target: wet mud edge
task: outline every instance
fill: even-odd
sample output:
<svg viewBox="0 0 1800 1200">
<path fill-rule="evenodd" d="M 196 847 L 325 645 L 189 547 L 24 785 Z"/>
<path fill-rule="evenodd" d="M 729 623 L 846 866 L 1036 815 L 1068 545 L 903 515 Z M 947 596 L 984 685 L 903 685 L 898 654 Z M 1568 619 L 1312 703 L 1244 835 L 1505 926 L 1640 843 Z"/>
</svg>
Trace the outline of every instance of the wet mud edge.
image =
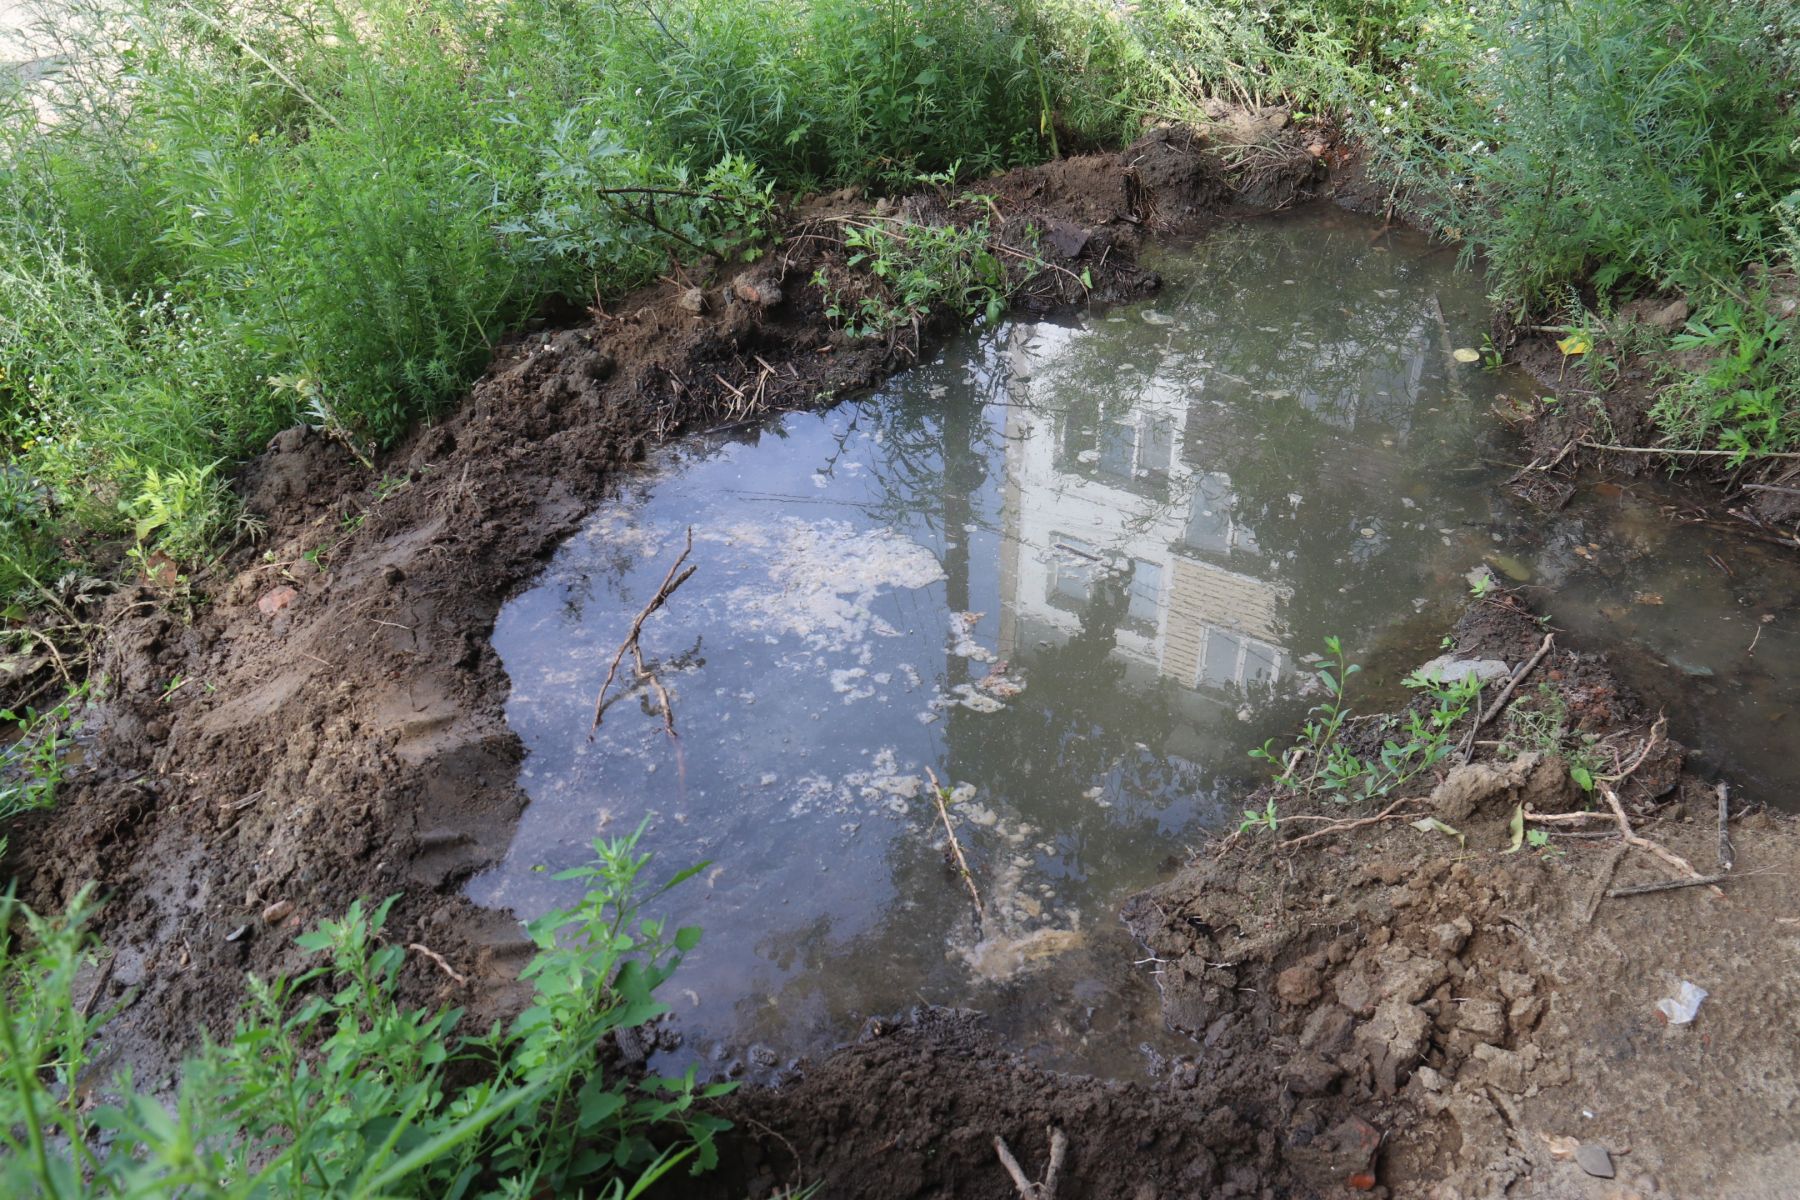
<svg viewBox="0 0 1800 1200">
<path fill-rule="evenodd" d="M 58 809 L 12 831 L 11 869 L 26 899 L 45 910 L 63 907 L 90 880 L 106 899 L 95 933 L 116 955 L 104 999 L 127 1006 L 107 1030 L 101 1066 L 134 1063 L 143 1082 L 167 1080 L 199 1027 L 223 1032 L 241 999 L 246 971 L 266 974 L 298 967 L 296 929 L 340 913 L 356 897 L 400 893 L 389 936 L 431 947 L 471 982 L 456 984 L 423 955 L 410 955 L 402 977 L 406 997 L 420 1003 L 463 1005 L 473 1027 L 513 1010 L 523 997 L 514 975 L 532 951 L 511 914 L 477 909 L 460 897 L 460 885 L 505 852 L 525 797 L 515 784 L 521 746 L 504 723 L 508 682 L 487 640 L 502 601 L 530 580 L 600 496 L 612 472 L 682 432 L 803 407 L 873 385 L 913 361 L 901 346 L 850 342 L 830 331 L 812 272 L 843 249 L 830 238 L 805 235 L 867 204 L 845 194 L 816 199 L 791 213 L 797 235 L 747 267 L 702 264 L 686 280 L 643 291 L 569 328 L 529 331 L 504 349 L 462 408 L 398 447 L 375 477 L 338 444 L 293 429 L 237 480 L 248 509 L 267 523 L 268 535 L 196 582 L 211 602 L 190 618 L 150 583 L 112 599 L 102 710 Z M 1167 1087 L 1130 1087 L 1042 1072 L 1016 1061 L 969 1020 L 934 1012 L 871 1030 L 783 1091 L 748 1091 L 729 1104 L 742 1120 L 710 1185 L 738 1195 L 801 1179 L 827 1180 L 824 1195 L 1013 1195 L 990 1145 L 1003 1133 L 1031 1171 L 1042 1165 L 1044 1126 L 1055 1123 L 1073 1142 L 1062 1196 L 1301 1194 L 1334 1186 L 1342 1164 L 1318 1158 L 1354 1115 L 1383 1133 L 1381 1177 L 1442 1178 L 1474 1144 L 1459 1110 L 1428 1111 L 1414 1081 L 1476 1060 L 1424 1041 L 1410 1062 L 1356 1031 L 1378 1018 L 1342 1004 L 1348 1042 L 1300 1044 L 1317 999 L 1280 1003 L 1272 980 L 1323 955 L 1318 996 L 1357 963 L 1369 970 L 1406 922 L 1345 908 L 1394 886 L 1347 876 L 1416 853 L 1420 834 L 1382 829 L 1393 850 L 1309 854 L 1328 870 L 1300 871 L 1289 856 L 1200 863 L 1128 914 L 1132 929 L 1165 960 L 1163 981 L 1169 1020 L 1201 1038 L 1193 1063 L 1170 1064 Z M 1022 283 L 1021 307 L 1051 310 L 1082 300 L 1068 279 L 1088 271 L 1100 299 L 1146 295 L 1158 283 L 1133 264 L 1148 233 L 1187 232 L 1257 203 L 1276 206 L 1319 187 L 1312 156 L 1299 149 L 1290 176 L 1235 181 L 1189 131 L 1161 131 L 1119 155 L 1094 155 L 1018 172 L 984 183 L 1006 229 L 1040 228 L 1063 269 Z M 1279 912 L 1296 930 L 1284 938 L 1258 932 L 1259 953 L 1207 959 L 1231 898 L 1288 881 Z M 1289 1075 L 1302 1052 L 1349 1057 L 1321 1087 Z M 1791 895 L 1759 904 L 1751 888 L 1788 887 L 1775 874 L 1733 892 L 1734 912 L 1792 910 Z M 1783 992 L 1771 985 L 1762 1036 L 1743 1041 L 1739 1053 L 1773 1053 Z M 952 197 L 908 198 L 919 215 L 961 211 Z M 1785 823 L 1771 822 L 1754 846 L 1788 847 Z M 1543 882 L 1520 901 L 1531 912 L 1561 892 Z M 1236 870 L 1234 888 L 1219 888 L 1206 871 Z M 1236 962 L 1228 989 L 1207 963 Z M 1709 908 L 1696 928 L 1725 941 Z M 1702 902 L 1692 893 L 1661 900 L 1668 910 Z M 1339 911 L 1330 942 L 1314 928 Z M 177 676 L 197 682 L 165 696 Z"/>
</svg>

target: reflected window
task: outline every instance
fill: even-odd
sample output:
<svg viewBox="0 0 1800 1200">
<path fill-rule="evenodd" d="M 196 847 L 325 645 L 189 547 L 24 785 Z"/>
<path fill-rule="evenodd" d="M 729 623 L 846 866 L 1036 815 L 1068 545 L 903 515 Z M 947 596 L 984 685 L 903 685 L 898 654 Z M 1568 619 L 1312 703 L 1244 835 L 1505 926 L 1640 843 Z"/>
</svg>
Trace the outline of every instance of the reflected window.
<svg viewBox="0 0 1800 1200">
<path fill-rule="evenodd" d="M 1170 472 L 1175 452 L 1175 423 L 1173 418 L 1165 415 L 1146 418 L 1137 470 L 1148 476 L 1166 478 Z"/>
<path fill-rule="evenodd" d="M 1140 559 L 1133 562 L 1128 596 L 1127 619 L 1129 623 L 1152 632 L 1158 627 L 1162 606 L 1162 595 L 1164 568 L 1158 563 Z"/>
<path fill-rule="evenodd" d="M 1215 472 L 1205 472 L 1196 477 L 1197 486 L 1192 499 L 1185 540 L 1190 547 L 1202 551 L 1225 552 L 1231 547 L 1231 494 L 1229 476 Z"/>
<path fill-rule="evenodd" d="M 1239 637 L 1227 630 L 1213 628 L 1207 629 L 1199 675 L 1199 685 L 1215 688 L 1229 687 L 1238 681 L 1243 643 Z"/>
<path fill-rule="evenodd" d="M 1078 610 L 1086 606 L 1092 595 L 1099 565 L 1097 548 L 1082 540 L 1061 534 L 1053 534 L 1051 555 L 1049 564 L 1048 601 L 1059 607 Z"/>
<path fill-rule="evenodd" d="M 1280 677 L 1281 653 L 1276 647 L 1227 629 L 1209 627 L 1205 631 L 1196 686 L 1218 690 L 1272 684 Z"/>
<path fill-rule="evenodd" d="M 1136 429 L 1132 424 L 1117 422 L 1107 422 L 1101 427 L 1099 443 L 1099 468 L 1102 473 L 1117 479 L 1128 482 L 1134 478 L 1134 462 L 1136 446 Z"/>
<path fill-rule="evenodd" d="M 1273 647 L 1255 641 L 1245 640 L 1243 682 L 1247 684 L 1272 684 L 1279 676 L 1279 652 Z"/>
</svg>

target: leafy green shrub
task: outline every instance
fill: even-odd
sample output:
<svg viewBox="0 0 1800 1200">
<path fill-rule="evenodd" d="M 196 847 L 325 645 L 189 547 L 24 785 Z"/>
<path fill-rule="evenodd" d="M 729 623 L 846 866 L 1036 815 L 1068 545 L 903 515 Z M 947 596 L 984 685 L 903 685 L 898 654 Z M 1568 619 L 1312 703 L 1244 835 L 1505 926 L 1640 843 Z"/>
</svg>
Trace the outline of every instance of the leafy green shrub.
<svg viewBox="0 0 1800 1200">
<path fill-rule="evenodd" d="M 1780 233 L 1776 205 L 1800 169 L 1800 114 L 1787 96 L 1795 83 L 1782 48 L 1800 32 L 1800 12 L 1770 0 L 1530 0 L 1521 6 L 1486 2 L 1456 36 L 1433 43 L 1437 56 L 1413 112 L 1388 146 L 1389 160 L 1444 200 L 1438 216 L 1486 253 L 1500 294 L 1528 306 L 1542 302 L 1562 284 L 1589 282 L 1602 291 L 1650 285 L 1711 290 L 1732 285 L 1741 265 L 1773 250 Z"/>
<path fill-rule="evenodd" d="M 1312 709 L 1293 748 L 1279 755 L 1272 740 L 1250 752 L 1250 757 L 1281 766 L 1274 784 L 1293 795 L 1325 794 L 1345 803 L 1388 796 L 1446 758 L 1455 748 L 1450 732 L 1479 700 L 1479 682 L 1472 674 L 1450 682 L 1415 672 L 1403 681 L 1429 701 L 1428 707 L 1409 706 L 1401 715 L 1379 717 L 1380 748 L 1373 757 L 1364 757 L 1343 741 L 1351 717 L 1346 698 L 1347 682 L 1361 667 L 1348 661 L 1338 637 L 1326 638 L 1326 654 L 1317 660 L 1312 671 L 1327 699 Z M 1274 800 L 1264 813 L 1246 812 L 1246 826 L 1277 827 Z"/>
<path fill-rule="evenodd" d="M 1681 376 L 1660 392 L 1651 417 L 1678 446 L 1699 447 L 1711 441 L 1736 454 L 1737 462 L 1754 455 L 1789 450 L 1800 433 L 1800 348 L 1792 337 L 1794 322 L 1775 315 L 1773 301 L 1765 294 L 1751 297 L 1748 305 L 1727 296 L 1693 318 L 1670 345 L 1678 351 L 1700 352 L 1707 361 L 1698 370 Z"/>
<path fill-rule="evenodd" d="M 394 999 L 405 950 L 380 938 L 392 899 L 367 912 L 361 903 L 298 939 L 302 949 L 329 962 L 296 977 L 249 981 L 249 999 L 230 1041 L 208 1042 L 185 1070 L 171 1105 L 138 1091 L 127 1075 L 115 1083 L 119 1099 L 90 1106 L 84 1073 L 106 1014 L 88 1015 L 73 996 L 76 974 L 89 955 L 80 929 L 93 910 L 86 890 L 62 919 L 46 918 L 0 898 L 0 930 L 24 929 L 0 943 L 0 1045 L 6 1060 L 0 1091 L 0 1179 L 8 1196 L 421 1197 L 568 1195 L 631 1197 L 684 1162 L 699 1171 L 714 1163 L 713 1137 L 725 1124 L 695 1107 L 732 1085 L 697 1086 L 692 1077 L 634 1082 L 608 1077 L 599 1059 L 608 1033 L 651 1020 L 665 1010 L 653 995 L 699 938 L 694 928 L 673 932 L 641 914 L 639 877 L 647 861 L 634 836 L 595 843 L 596 864 L 563 875 L 591 885 L 582 903 L 531 924 L 540 952 L 525 973 L 537 987 L 534 1003 L 508 1028 L 454 1044 L 459 1010 L 409 1010 Z"/>
<path fill-rule="evenodd" d="M 989 227 L 985 219 L 968 226 L 927 224 L 905 219 L 846 223 L 843 236 L 850 267 L 862 270 L 866 290 L 858 299 L 849 299 L 839 282 L 821 269 L 812 281 L 825 293 L 827 315 L 856 337 L 889 337 L 902 327 L 911 327 L 916 347 L 919 328 L 936 313 L 966 319 L 979 317 L 994 321 L 1005 307 L 1008 280 L 999 254 L 990 244 Z"/>
</svg>

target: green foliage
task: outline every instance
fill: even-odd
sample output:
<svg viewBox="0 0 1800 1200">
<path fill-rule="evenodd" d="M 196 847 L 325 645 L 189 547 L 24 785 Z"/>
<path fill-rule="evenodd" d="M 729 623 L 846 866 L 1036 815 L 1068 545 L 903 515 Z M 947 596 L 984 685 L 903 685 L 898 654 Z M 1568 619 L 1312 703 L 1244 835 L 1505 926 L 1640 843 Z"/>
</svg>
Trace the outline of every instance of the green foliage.
<svg viewBox="0 0 1800 1200">
<path fill-rule="evenodd" d="M 698 1171 L 713 1163 L 712 1137 L 724 1123 L 694 1108 L 732 1085 L 696 1086 L 692 1077 L 634 1083 L 607 1075 L 600 1058 L 608 1034 L 660 1015 L 653 993 L 699 939 L 697 929 L 673 931 L 640 915 L 642 856 L 634 836 L 595 843 L 596 865 L 563 875 L 591 886 L 583 903 L 532 924 L 540 952 L 525 973 L 536 983 L 536 1001 L 510 1028 L 455 1043 L 460 1011 L 407 1009 L 394 998 L 405 949 L 381 938 L 393 899 L 366 911 L 361 903 L 298 939 L 299 948 L 325 963 L 294 977 L 249 981 L 249 999 L 229 1041 L 206 1043 L 167 1105 L 120 1078 L 116 1100 L 92 1105 L 83 1074 L 106 1013 L 88 1017 L 74 1000 L 75 975 L 92 956 L 80 930 L 93 911 L 85 891 L 62 920 L 47 918 L 0 899 L 0 930 L 19 924 L 24 934 L 0 944 L 0 1038 L 8 1075 L 0 1085 L 0 1177 L 8 1196 L 413 1197 L 633 1196 L 685 1161 Z"/>
<path fill-rule="evenodd" d="M 969 226 L 925 224 L 906 219 L 876 220 L 849 223 L 843 228 L 849 267 L 857 268 L 862 295 L 854 300 L 822 269 L 812 280 L 825 294 L 827 316 L 855 337 L 890 337 L 903 326 L 915 332 L 936 313 L 960 319 L 982 318 L 992 322 L 1003 312 L 1007 296 L 1007 275 L 998 250 L 992 244 L 985 218 Z"/>
<path fill-rule="evenodd" d="M 1660 392 L 1651 416 L 1677 446 L 1698 447 L 1712 442 L 1736 453 L 1735 463 L 1753 455 L 1790 450 L 1800 434 L 1800 347 L 1792 336 L 1794 321 L 1775 316 L 1775 302 L 1765 293 L 1752 297 L 1747 305 L 1732 297 L 1722 298 L 1691 320 L 1670 344 L 1674 350 L 1697 352 L 1704 358 L 1698 370 L 1679 376 Z"/>
<path fill-rule="evenodd" d="M 1567 703 L 1560 692 L 1549 684 L 1540 684 L 1530 697 L 1522 697 L 1507 709 L 1499 753 L 1507 758 L 1532 753 L 1563 760 L 1567 765 L 1571 779 L 1586 793 L 1592 794 L 1602 765 L 1597 738 L 1591 734 L 1575 734 L 1569 729 Z"/>
<path fill-rule="evenodd" d="M 1425 703 L 1411 705 L 1398 715 L 1376 718 L 1380 725 L 1358 742 L 1379 739 L 1379 748 L 1369 757 L 1346 744 L 1345 733 L 1352 716 L 1346 700 L 1346 682 L 1361 669 L 1348 661 L 1338 637 L 1326 638 L 1326 654 L 1315 661 L 1313 675 L 1326 692 L 1326 700 L 1313 708 L 1294 747 L 1278 756 L 1272 740 L 1251 751 L 1251 757 L 1281 766 L 1274 785 L 1296 796 L 1323 794 L 1345 803 L 1364 801 L 1389 795 L 1447 757 L 1455 747 L 1450 733 L 1478 700 L 1478 682 L 1472 675 L 1449 683 L 1417 673 L 1407 677 L 1404 685 L 1420 693 Z M 1262 823 L 1273 830 L 1275 801 L 1271 798 L 1267 818 L 1246 812 L 1246 825 Z"/>
<path fill-rule="evenodd" d="M 1487 0 L 1455 18 L 1420 20 L 1415 65 L 1398 79 L 1416 102 L 1405 112 L 1370 111 L 1386 127 L 1385 154 L 1408 180 L 1424 184 L 1438 216 L 1486 253 L 1500 295 L 1529 307 L 1553 299 L 1560 284 L 1589 283 L 1602 292 L 1647 285 L 1705 289 L 1736 277 L 1741 264 L 1773 248 L 1780 231 L 1775 207 L 1800 168 L 1800 116 L 1785 96 L 1794 82 L 1783 48 L 1800 30 L 1800 18 L 1789 5 L 1751 0 L 1527 0 L 1522 5 Z"/>
<path fill-rule="evenodd" d="M 79 714 L 87 690 L 83 684 L 51 709 L 41 712 L 28 706 L 20 710 L 0 709 L 0 720 L 14 726 L 13 738 L 0 753 L 0 825 L 22 812 L 52 807 L 64 775 L 65 757 L 81 724 Z"/>
</svg>

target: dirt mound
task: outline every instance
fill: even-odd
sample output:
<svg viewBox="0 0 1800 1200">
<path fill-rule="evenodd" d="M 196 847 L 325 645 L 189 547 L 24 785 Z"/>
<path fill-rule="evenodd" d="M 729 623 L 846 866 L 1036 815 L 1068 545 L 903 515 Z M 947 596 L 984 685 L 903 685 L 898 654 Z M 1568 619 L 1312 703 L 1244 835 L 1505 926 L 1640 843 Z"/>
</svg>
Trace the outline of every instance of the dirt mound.
<svg viewBox="0 0 1800 1200">
<path fill-rule="evenodd" d="M 1059 1200 L 1153 1200 L 1157 1197 L 1256 1197 L 1274 1194 L 1264 1185 L 1274 1165 L 1274 1142 L 1235 1108 L 1229 1079 L 1179 1093 L 1047 1072 L 1011 1057 L 971 1014 L 919 1009 L 898 1023 L 871 1022 L 861 1039 L 781 1090 L 752 1090 L 732 1098 L 723 1111 L 737 1123 L 723 1141 L 721 1170 L 703 1180 L 682 1180 L 666 1194 L 697 1197 L 769 1196 L 782 1187 L 820 1183 L 822 1197 L 889 1200 L 919 1196 L 1014 1197 L 1018 1195 L 995 1153 L 994 1138 L 1003 1137 L 1029 1178 L 1042 1177 L 1053 1126 L 1069 1139 Z"/>
<path fill-rule="evenodd" d="M 847 339 L 829 323 L 814 271 L 844 264 L 842 237 L 831 217 L 897 211 L 991 223 L 1004 243 L 1038 230 L 1047 267 L 1014 266 L 1020 305 L 1052 309 L 1093 298 L 1141 296 L 1159 282 L 1132 255 L 1145 228 L 1192 229 L 1213 218 L 1232 193 L 1199 139 L 1163 132 L 1126 152 L 1071 159 L 982 182 L 980 201 L 933 192 L 877 205 L 845 193 L 796 205 L 788 237 L 755 264 L 700 263 L 565 330 L 528 330 L 509 344 L 462 408 L 365 471 L 343 447 L 301 428 L 282 433 L 235 484 L 268 535 L 177 590 L 145 584 L 112 601 L 101 708 L 55 812 L 20 821 L 11 832 L 11 871 L 34 906 L 59 910 L 83 883 L 97 880 L 108 900 L 95 932 L 119 953 L 110 988 L 133 1001 L 108 1032 L 120 1059 L 166 1066 L 204 1027 L 228 1029 L 246 969 L 264 973 L 295 966 L 292 933 L 366 895 L 404 894 L 391 926 L 398 939 L 431 946 L 476 982 L 461 990 L 421 955 L 403 978 L 412 999 L 465 1004 L 478 1022 L 507 1007 L 529 947 L 509 914 L 477 912 L 457 895 L 462 880 L 504 852 L 525 799 L 515 784 L 520 750 L 501 709 L 510 687 L 487 640 L 502 600 L 533 575 L 601 493 L 614 470 L 677 434 L 827 402 L 911 363 L 942 326 L 890 341 Z M 279 927 L 266 926 L 261 913 L 278 900 L 293 906 Z"/>
<path fill-rule="evenodd" d="M 1792 822 L 1760 815 L 1739 821 L 1737 868 L 1720 896 L 1700 887 L 1609 898 L 1607 892 L 1676 875 L 1653 854 L 1624 846 L 1605 822 L 1568 824 L 1541 849 L 1516 840 L 1515 814 L 1581 810 L 1583 797 L 1560 760 L 1529 757 L 1453 767 L 1421 805 L 1395 819 L 1304 840 L 1323 826 L 1295 812 L 1279 841 L 1243 838 L 1203 854 L 1171 881 L 1132 900 L 1125 919 L 1156 957 L 1166 1019 L 1200 1044 L 1174 1076 L 1177 1087 L 1225 1076 L 1238 1080 L 1254 1123 L 1278 1139 L 1280 1173 L 1308 1193 L 1338 1195 L 1364 1167 L 1344 1160 L 1344 1129 L 1378 1130 L 1382 1147 L 1371 1177 L 1396 1196 L 1749 1197 L 1789 1195 L 1800 1166 L 1793 1116 L 1800 1099 L 1800 1050 L 1769 1027 L 1800 998 L 1791 952 L 1800 933 L 1800 834 Z M 1681 772 L 1682 748 L 1658 737 L 1618 791 L 1637 829 L 1704 869 L 1715 869 L 1719 830 L 1715 789 Z M 1567 700 L 1572 716 L 1629 762 L 1655 729 L 1594 658 L 1556 649 L 1539 668 Z M 1458 654 L 1524 662 L 1542 635 L 1525 615 L 1483 603 L 1459 629 Z M 1711 993 L 1692 1026 L 1665 1025 L 1655 1006 L 1687 979 Z M 1605 1185 L 1568 1160 L 1567 1139 L 1604 1146 L 1615 1161 L 1615 1178 Z M 1428 815 L 1457 834 L 1411 824 Z"/>
</svg>

